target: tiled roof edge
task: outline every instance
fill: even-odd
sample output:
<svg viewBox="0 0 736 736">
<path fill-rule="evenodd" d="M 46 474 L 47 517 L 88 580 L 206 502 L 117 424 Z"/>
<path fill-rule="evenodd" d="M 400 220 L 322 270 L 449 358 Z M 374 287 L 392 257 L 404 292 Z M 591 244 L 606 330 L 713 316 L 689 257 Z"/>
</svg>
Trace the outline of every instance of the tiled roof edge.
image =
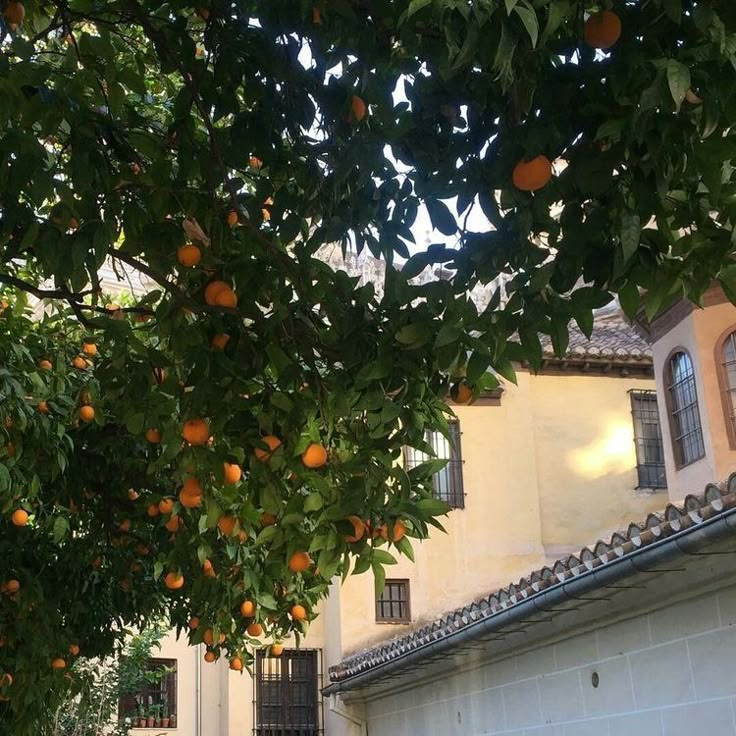
<svg viewBox="0 0 736 736">
<path fill-rule="evenodd" d="M 498 590 L 461 608 L 456 609 L 413 631 L 350 656 L 328 669 L 331 684 L 326 691 L 346 680 L 378 668 L 430 643 L 447 637 L 464 627 L 507 611 L 534 595 L 560 583 L 564 583 L 609 563 L 625 558 L 667 538 L 700 526 L 720 515 L 736 508 L 736 472 L 723 484 L 709 484 L 701 495 L 687 495 L 680 506 L 669 503 L 661 513 L 650 513 L 642 523 L 630 523 L 626 530 L 613 533 L 608 543 L 600 540 L 592 546 L 583 548 L 578 556 L 572 555 L 532 572 L 517 583 Z"/>
</svg>

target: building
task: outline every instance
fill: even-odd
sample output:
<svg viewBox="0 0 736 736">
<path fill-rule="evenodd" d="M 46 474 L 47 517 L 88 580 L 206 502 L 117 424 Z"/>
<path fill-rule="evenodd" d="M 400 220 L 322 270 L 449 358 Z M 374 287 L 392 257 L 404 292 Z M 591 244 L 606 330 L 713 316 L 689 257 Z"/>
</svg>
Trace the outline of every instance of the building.
<svg viewBox="0 0 736 736">
<path fill-rule="evenodd" d="M 558 505 L 543 502 L 549 492 L 540 482 L 543 550 L 562 550 L 562 540 L 591 531 L 583 551 L 535 566 L 517 582 L 488 586 L 482 594 L 466 596 L 465 604 L 392 639 L 352 653 L 329 670 L 330 683 L 323 691 L 335 709 L 354 719 L 342 733 L 384 736 L 499 734 L 533 736 L 628 735 L 684 736 L 704 732 L 720 736 L 736 735 L 736 682 L 733 677 L 736 643 L 736 474 L 736 422 L 734 415 L 736 384 L 736 309 L 715 285 L 707 294 L 703 310 L 681 301 L 650 322 L 642 319 L 637 330 L 651 342 L 656 395 L 632 393 L 633 410 L 647 413 L 636 430 L 651 438 L 655 405 L 660 421 L 667 492 L 649 497 L 660 512 L 630 516 L 644 521 L 625 525 L 620 518 L 634 510 L 619 477 L 612 490 L 619 511 L 600 505 L 600 497 L 578 493 L 555 497 Z M 515 527 L 514 508 L 495 507 L 494 514 Z M 622 531 L 598 536 L 609 520 Z M 603 463 L 605 441 L 591 457 Z M 647 478 L 661 478 L 659 470 L 643 470 Z M 526 500 L 515 498 L 522 510 Z"/>
<path fill-rule="evenodd" d="M 532 570 L 550 570 L 558 559 L 568 559 L 587 543 L 626 528 L 631 519 L 643 518 L 667 506 L 667 473 L 676 472 L 663 448 L 654 375 L 657 352 L 612 309 L 599 314 L 591 341 L 573 330 L 567 356 L 558 360 L 546 346 L 544 367 L 537 375 L 519 365 L 517 386 L 510 383 L 471 406 L 458 406 L 452 446 L 439 436 L 430 437 L 440 455 L 450 460 L 436 478 L 436 492 L 454 507 L 446 522 L 447 536 L 437 533 L 427 542 L 415 545 L 416 563 L 402 560 L 393 569 L 381 599 L 376 599 L 371 575 L 350 576 L 344 585 L 337 583 L 300 649 L 287 648 L 281 660 L 260 657 L 254 677 L 229 671 L 226 662 L 204 664 L 203 652 L 168 637 L 160 654 L 177 672 L 166 691 L 167 709 L 177 712 L 177 732 L 193 736 L 233 736 L 253 733 L 262 736 L 350 736 L 364 733 L 367 722 L 371 734 L 480 733 L 484 730 L 462 707 L 452 709 L 452 719 L 419 727 L 401 709 L 402 698 L 389 699 L 398 682 L 408 690 L 405 705 L 419 697 L 424 669 L 414 670 L 403 679 L 384 681 L 367 692 L 352 676 L 356 667 L 364 674 L 379 670 L 373 664 L 417 640 L 417 632 L 437 629 L 437 621 L 447 621 L 446 612 L 483 598 Z M 452 685 L 455 675 L 439 674 L 443 701 L 466 688 Z M 470 643 L 470 662 L 481 662 L 484 644 Z M 442 658 L 447 665 L 466 667 L 458 652 Z M 436 701 L 434 686 L 426 686 L 425 697 Z M 388 709 L 402 711 L 394 725 Z M 503 605 L 521 592 L 513 588 Z M 422 459 L 406 453 L 407 464 Z M 149 733 L 166 733 L 166 729 L 154 728 Z"/>
</svg>

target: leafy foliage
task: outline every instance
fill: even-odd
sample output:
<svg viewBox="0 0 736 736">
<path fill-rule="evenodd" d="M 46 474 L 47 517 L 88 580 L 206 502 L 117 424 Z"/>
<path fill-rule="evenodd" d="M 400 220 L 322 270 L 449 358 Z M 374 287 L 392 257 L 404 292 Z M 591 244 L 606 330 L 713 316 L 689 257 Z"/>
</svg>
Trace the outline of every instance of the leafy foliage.
<svg viewBox="0 0 736 736">
<path fill-rule="evenodd" d="M 145 686 L 155 684 L 166 674 L 163 670 L 154 671 L 148 670 L 148 662 L 166 632 L 161 625 L 155 625 L 132 636 L 118 656 L 104 660 L 82 658 L 75 663 L 73 671 L 75 679 L 74 686 L 55 714 L 52 736 L 97 736 L 103 731 L 110 736 L 129 736 L 130 726 L 126 718 L 118 719 L 119 706 L 123 698 L 136 694 Z"/>
<path fill-rule="evenodd" d="M 211 0 L 196 7 L 185 0 L 29 0 L 19 25 L 17 2 L 2 0 L 0 27 L 0 282 L 7 305 L 0 320 L 1 505 L 0 572 L 7 586 L 0 602 L 0 670 L 15 679 L 2 681 L 0 722 L 16 734 L 39 733 L 69 681 L 48 664 L 76 640 L 88 656 L 108 654 L 130 626 L 163 612 L 196 643 L 212 628 L 213 650 L 249 661 L 262 639 L 248 635 L 239 605 L 251 599 L 270 639 L 307 628 L 288 613 L 296 602 L 313 612 L 334 574 L 373 570 L 380 584 L 391 545 L 411 556 L 410 538 L 424 538 L 447 508 L 432 498 L 432 461 L 405 473 L 399 460 L 405 444 L 427 451 L 425 429 L 446 429 L 448 389 L 466 379 L 476 395 L 512 374 L 514 361 L 541 362 L 540 332 L 564 353 L 571 319 L 589 333 L 594 310 L 618 295 L 626 312 L 634 314 L 643 288 L 649 317 L 681 295 L 697 301 L 715 277 L 734 295 L 733 237 L 736 8 L 730 1 L 424 0 Z M 387 271 L 382 291 L 332 269 L 319 256 L 323 244 L 334 243 L 405 264 Z M 583 43 L 586 18 L 606 6 L 620 17 L 623 34 L 605 53 Z M 105 305 L 99 276 L 105 266 L 129 280 L 144 274 L 148 288 L 116 310 Z M 527 193 L 512 186 L 512 171 L 520 161 L 543 156 L 555 163 L 552 181 Z M 424 211 L 438 232 L 458 243 L 416 248 L 411 229 Z M 468 297 L 469 288 L 507 280 L 482 310 Z M 190 419 L 206 419 L 204 444 L 182 442 L 182 426 Z M 327 464 L 308 468 L 301 456 L 312 443 L 328 448 Z M 312 564 L 298 572 L 288 566 L 294 552 L 309 552 Z M 27 297 L 44 299 L 45 319 L 31 320 Z M 351 515 L 370 521 L 371 528 L 356 541 Z M 226 484 L 225 462 L 241 466 L 243 479 Z M 27 526 L 12 526 L 9 516 L 20 508 L 31 515 Z M 489 224 L 471 231 L 469 212 L 480 209 Z M 178 491 L 201 485 L 201 506 Z M 261 439 L 271 434 L 282 442 L 270 455 Z M 437 265 L 450 279 L 426 278 Z M 394 538 L 400 519 L 408 536 Z"/>
</svg>

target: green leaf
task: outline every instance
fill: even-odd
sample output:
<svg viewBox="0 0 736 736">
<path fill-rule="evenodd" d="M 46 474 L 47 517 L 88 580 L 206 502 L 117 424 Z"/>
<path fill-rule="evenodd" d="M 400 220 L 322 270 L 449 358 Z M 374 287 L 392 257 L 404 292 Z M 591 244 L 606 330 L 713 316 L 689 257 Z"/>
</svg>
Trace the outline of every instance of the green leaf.
<svg viewBox="0 0 736 736">
<path fill-rule="evenodd" d="M 513 11 L 519 0 L 505 0 L 505 4 L 507 15 L 510 15 L 512 11 Z"/>
<path fill-rule="evenodd" d="M 381 596 L 385 587 L 385 572 L 383 568 L 379 563 L 373 562 L 372 567 L 374 575 L 374 585 L 376 598 Z"/>
<path fill-rule="evenodd" d="M 53 525 L 53 540 L 57 545 L 68 536 L 70 528 L 68 519 L 64 516 L 57 516 Z"/>
<path fill-rule="evenodd" d="M 731 264 L 721 269 L 718 278 L 720 284 L 731 303 L 736 305 L 736 264 Z"/>
<path fill-rule="evenodd" d="M 676 107 L 678 111 L 691 85 L 691 75 L 688 67 L 673 59 L 669 59 L 667 63 L 667 79 L 670 91 Z"/>
<path fill-rule="evenodd" d="M 530 38 L 532 47 L 536 47 L 539 33 L 539 25 L 536 13 L 532 7 L 524 0 L 519 0 L 525 5 L 517 4 L 514 8 L 514 10 L 520 18 Z"/>
<path fill-rule="evenodd" d="M 372 553 L 373 557 L 373 563 L 379 563 L 383 565 L 392 565 L 397 564 L 397 560 L 388 552 L 379 548 L 374 548 Z"/>
<path fill-rule="evenodd" d="M 639 215 L 634 212 L 626 210 L 622 213 L 621 220 L 621 242 L 624 260 L 624 264 L 628 262 L 637 250 L 640 242 L 641 226 Z"/>
<path fill-rule="evenodd" d="M 641 303 L 641 299 L 637 285 L 631 278 L 619 291 L 619 302 L 624 312 L 629 319 L 634 319 Z"/>
<path fill-rule="evenodd" d="M 409 18 L 415 14 L 420 10 L 425 7 L 431 4 L 432 0 L 412 0 L 410 4 L 406 14 L 407 18 Z"/>
<path fill-rule="evenodd" d="M 447 205 L 440 200 L 433 199 L 429 199 L 425 202 L 433 227 L 445 235 L 454 235 L 457 231 L 457 224 L 455 218 L 450 211 Z"/>
<path fill-rule="evenodd" d="M 428 516 L 434 516 L 447 514 L 451 510 L 449 505 L 446 502 L 439 499 L 431 498 L 426 498 L 417 502 L 416 506 L 422 513 Z"/>
<path fill-rule="evenodd" d="M 678 24 L 681 23 L 683 11 L 682 6 L 682 0 L 664 0 L 664 7 L 665 13 L 669 19 Z"/>
<path fill-rule="evenodd" d="M 409 348 L 417 349 L 428 343 L 432 336 L 432 331 L 431 326 L 427 323 L 415 323 L 402 327 L 396 334 L 396 340 Z"/>
<path fill-rule="evenodd" d="M 435 342 L 435 348 L 440 348 L 457 342 L 463 335 L 462 331 L 454 325 L 448 323 L 448 324 L 443 325 L 437 335 Z"/>
<path fill-rule="evenodd" d="M 476 383 L 489 368 L 491 361 L 490 356 L 476 351 L 471 356 L 467 364 L 466 373 L 467 380 L 472 384 Z"/>
</svg>

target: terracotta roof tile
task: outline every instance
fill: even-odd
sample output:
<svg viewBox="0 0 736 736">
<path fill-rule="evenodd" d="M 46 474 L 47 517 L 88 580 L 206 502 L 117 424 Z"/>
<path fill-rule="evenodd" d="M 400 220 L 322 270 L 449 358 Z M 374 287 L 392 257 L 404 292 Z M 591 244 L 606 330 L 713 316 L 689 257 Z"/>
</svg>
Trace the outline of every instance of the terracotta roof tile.
<svg viewBox="0 0 736 736">
<path fill-rule="evenodd" d="M 736 473 L 723 485 L 708 485 L 701 496 L 688 495 L 680 506 L 669 503 L 661 514 L 649 514 L 644 522 L 630 524 L 626 531 L 615 532 L 608 542 L 600 540 L 590 547 L 583 548 L 578 556 L 572 555 L 555 563 L 551 569 L 546 566 L 531 573 L 519 581 L 449 613 L 411 632 L 352 655 L 329 669 L 330 682 L 336 683 L 371 669 L 420 647 L 429 640 L 442 639 L 457 629 L 478 619 L 493 616 L 516 605 L 538 591 L 588 572 L 594 568 L 598 568 L 690 527 L 701 524 L 721 513 L 736 508 Z"/>
</svg>

